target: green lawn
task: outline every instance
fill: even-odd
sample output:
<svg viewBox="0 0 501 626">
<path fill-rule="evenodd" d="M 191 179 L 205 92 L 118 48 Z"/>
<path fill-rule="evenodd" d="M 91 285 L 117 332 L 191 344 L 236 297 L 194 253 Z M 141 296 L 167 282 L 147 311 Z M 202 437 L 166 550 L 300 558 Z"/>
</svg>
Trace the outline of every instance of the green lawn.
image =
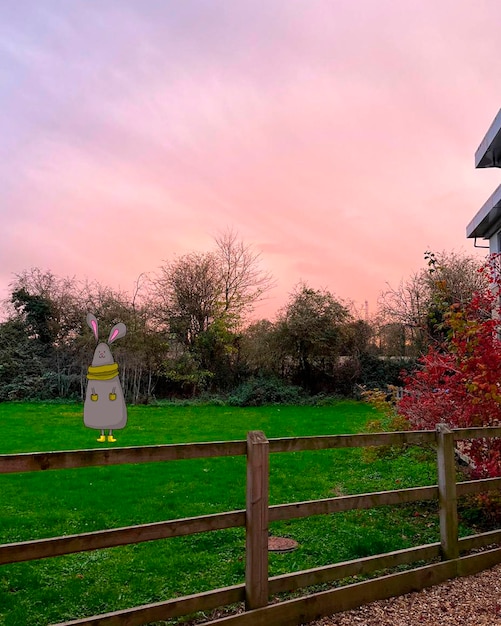
<svg viewBox="0 0 501 626">
<path fill-rule="evenodd" d="M 239 457 L 220 458 L 5 475 L 0 475 L 0 544 L 245 508 L 245 458 Z M 5 626 L 44 625 L 244 582 L 244 529 L 230 530 L 121 547 L 0 567 L 0 624 Z M 374 409 L 365 404 L 345 400 L 333 406 L 315 407 L 276 406 L 253 408 L 202 406 L 129 407 L 129 425 L 117 434 L 117 444 L 97 444 L 95 431 L 84 428 L 81 405 L 0 403 L 0 454 L 6 453 L 206 441 L 245 439 L 248 430 L 263 430 L 268 437 L 353 433 L 362 431 L 367 421 L 375 417 Z M 295 538 L 300 548 L 290 554 L 270 554 L 270 576 L 438 540 L 438 518 L 422 505 L 321 516 L 272 524 L 271 533 Z M 433 457 L 414 447 L 396 458 L 368 461 L 360 449 L 348 449 L 271 455 L 270 463 L 270 504 L 436 483 Z"/>
</svg>

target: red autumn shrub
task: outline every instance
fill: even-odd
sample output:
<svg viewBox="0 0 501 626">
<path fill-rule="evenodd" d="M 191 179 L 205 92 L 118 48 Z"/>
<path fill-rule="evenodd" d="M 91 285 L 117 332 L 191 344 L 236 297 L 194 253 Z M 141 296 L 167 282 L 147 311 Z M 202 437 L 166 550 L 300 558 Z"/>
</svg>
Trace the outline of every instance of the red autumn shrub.
<svg viewBox="0 0 501 626">
<path fill-rule="evenodd" d="M 453 305 L 444 312 L 442 328 L 445 339 L 439 344 L 432 346 L 420 362 L 420 369 L 405 378 L 405 395 L 398 405 L 398 412 L 408 419 L 413 429 L 434 429 L 437 423 L 445 423 L 454 428 L 463 428 L 477 426 L 489 426 L 501 424 L 501 340 L 498 333 L 501 319 L 500 292 L 499 255 L 493 256 L 481 271 L 488 272 L 492 286 L 483 292 L 475 294 L 470 304 L 463 308 Z M 501 476 L 501 439 L 469 440 L 463 444 L 463 450 L 473 461 L 475 476 L 482 477 Z"/>
</svg>

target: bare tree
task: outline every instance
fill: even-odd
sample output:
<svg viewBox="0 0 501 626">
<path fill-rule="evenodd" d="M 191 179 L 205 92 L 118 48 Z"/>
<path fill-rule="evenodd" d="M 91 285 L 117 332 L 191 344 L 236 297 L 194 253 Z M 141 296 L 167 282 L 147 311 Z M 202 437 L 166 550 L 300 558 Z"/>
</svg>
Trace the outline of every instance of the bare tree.
<svg viewBox="0 0 501 626">
<path fill-rule="evenodd" d="M 222 289 L 222 304 L 224 312 L 230 314 L 239 321 L 247 314 L 251 312 L 255 304 L 263 298 L 265 294 L 275 286 L 275 282 L 271 274 L 262 269 L 260 265 L 260 253 L 256 252 L 251 244 L 245 244 L 232 229 L 228 229 L 214 239 L 217 247 L 216 255 L 221 277 Z"/>
<path fill-rule="evenodd" d="M 219 269 L 217 257 L 214 253 L 193 253 L 177 258 L 161 267 L 161 274 L 154 283 L 159 305 L 159 313 L 171 333 L 175 334 L 182 343 L 188 346 L 192 345 L 200 333 L 206 331 L 217 316 L 219 302 L 222 289 L 222 281 Z"/>
<path fill-rule="evenodd" d="M 271 275 L 260 267 L 260 255 L 249 245 L 242 242 L 234 231 L 228 230 L 215 239 L 217 249 L 213 252 L 199 253 L 192 252 L 166 263 L 160 270 L 160 276 L 153 282 L 161 316 L 171 330 L 187 345 L 191 345 L 199 334 L 208 330 L 215 320 L 223 319 L 228 329 L 236 330 L 253 307 L 274 285 Z"/>
<path fill-rule="evenodd" d="M 481 260 L 461 253 L 444 251 L 437 254 L 425 252 L 426 267 L 402 280 L 397 288 L 388 285 L 388 289 L 380 295 L 379 312 L 384 324 L 399 324 L 410 340 L 413 349 L 419 353 L 425 351 L 428 344 L 442 320 L 443 314 L 453 305 L 464 307 L 470 302 L 474 293 L 486 289 L 489 280 L 479 270 L 482 264 Z"/>
<path fill-rule="evenodd" d="M 232 230 L 228 230 L 215 239 L 215 250 L 203 253 L 193 252 L 176 258 L 161 267 L 159 275 L 153 281 L 153 292 L 156 302 L 156 316 L 158 327 L 169 333 L 171 341 L 167 366 L 171 380 L 186 381 L 198 387 L 210 385 L 214 388 L 228 386 L 236 375 L 240 350 L 240 334 L 244 320 L 254 305 L 274 285 L 271 276 L 260 267 L 260 256 L 251 246 L 244 244 Z"/>
</svg>

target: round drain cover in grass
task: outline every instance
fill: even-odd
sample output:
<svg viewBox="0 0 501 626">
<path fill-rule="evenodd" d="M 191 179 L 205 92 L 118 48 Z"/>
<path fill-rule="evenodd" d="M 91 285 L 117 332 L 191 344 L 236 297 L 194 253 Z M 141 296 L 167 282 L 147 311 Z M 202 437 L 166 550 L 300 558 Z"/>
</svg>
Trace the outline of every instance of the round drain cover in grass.
<svg viewBox="0 0 501 626">
<path fill-rule="evenodd" d="M 288 538 L 270 536 L 268 539 L 268 550 L 276 552 L 286 552 L 295 550 L 298 546 L 298 544 L 295 540 Z"/>
</svg>

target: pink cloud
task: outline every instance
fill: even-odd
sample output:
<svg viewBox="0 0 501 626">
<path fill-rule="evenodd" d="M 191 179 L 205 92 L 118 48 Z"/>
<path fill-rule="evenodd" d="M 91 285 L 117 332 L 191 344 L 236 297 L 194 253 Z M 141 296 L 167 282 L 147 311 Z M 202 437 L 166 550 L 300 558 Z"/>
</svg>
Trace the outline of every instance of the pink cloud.
<svg viewBox="0 0 501 626">
<path fill-rule="evenodd" d="M 83 1 L 55 15 L 47 8 L 22 16 L 0 9 L 4 75 L 10 79 L 8 104 L 0 116 L 4 147 L 0 149 L 0 176 L 5 192 L 1 210 L 3 233 L 0 248 L 0 289 L 5 290 L 12 273 L 36 265 L 130 289 L 140 272 L 152 271 L 173 255 L 212 247 L 212 237 L 229 225 L 262 252 L 262 265 L 273 272 L 279 284 L 261 313 L 272 317 L 299 279 L 329 289 L 342 298 L 369 302 L 373 311 L 380 291 L 421 266 L 424 249 L 473 249 L 464 228 L 500 180 L 497 172 L 474 171 L 472 155 L 500 104 L 495 63 L 501 9 L 496 3 L 414 2 L 301 3 L 272 1 L 257 11 L 253 1 L 212 5 L 186 0 L 174 11 L 151 6 L 138 12 L 133 2 L 109 2 L 99 14 Z"/>
</svg>

